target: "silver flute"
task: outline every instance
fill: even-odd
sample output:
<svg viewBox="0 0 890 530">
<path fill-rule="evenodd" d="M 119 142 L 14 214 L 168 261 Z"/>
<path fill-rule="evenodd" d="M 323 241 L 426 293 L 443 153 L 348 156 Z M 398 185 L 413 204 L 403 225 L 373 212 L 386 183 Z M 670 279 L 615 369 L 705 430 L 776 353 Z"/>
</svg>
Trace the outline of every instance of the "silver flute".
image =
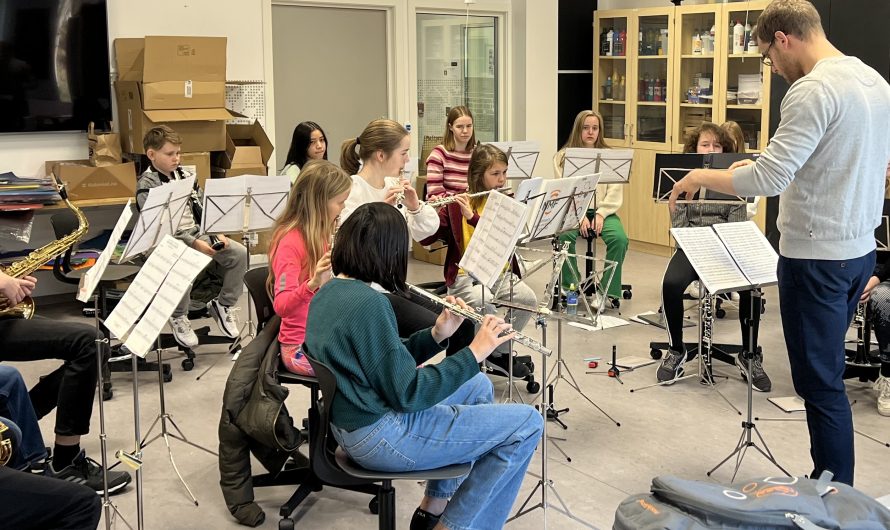
<svg viewBox="0 0 890 530">
<path fill-rule="evenodd" d="M 438 297 L 423 289 L 407 283 L 408 290 L 413 293 L 428 299 L 445 308 L 455 314 L 478 323 L 483 321 L 484 315 L 468 310 L 461 308 L 459 305 L 450 303 L 442 298 Z M 514 341 L 534 351 L 536 351 L 548 356 L 552 355 L 552 350 L 546 347 L 539 342 L 516 331 Z"/>
<path fill-rule="evenodd" d="M 334 220 L 330 236 L 329 247 L 328 251 L 331 252 L 333 249 L 336 234 L 339 228 L 340 220 L 339 214 Z"/>
<path fill-rule="evenodd" d="M 487 195 L 493 192 L 502 192 L 507 191 L 504 189 L 494 189 L 470 194 L 464 193 L 449 196 L 425 202 L 425 204 L 434 208 L 439 208 L 457 201 L 458 197 L 472 198 Z"/>
</svg>

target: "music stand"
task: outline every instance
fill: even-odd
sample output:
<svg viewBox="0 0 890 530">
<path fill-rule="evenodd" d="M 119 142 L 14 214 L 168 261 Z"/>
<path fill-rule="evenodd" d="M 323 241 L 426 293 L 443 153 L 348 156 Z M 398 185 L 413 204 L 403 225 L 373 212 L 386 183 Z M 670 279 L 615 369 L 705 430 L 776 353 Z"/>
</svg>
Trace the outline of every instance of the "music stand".
<svg viewBox="0 0 890 530">
<path fill-rule="evenodd" d="M 270 229 L 278 217 L 285 209 L 290 188 L 290 178 L 286 176 L 245 175 L 221 179 L 212 179 L 205 182 L 202 224 L 202 233 L 209 234 L 241 233 L 242 242 L 247 250 L 247 270 L 250 270 L 251 234 Z M 255 336 L 255 328 L 253 324 L 252 301 L 248 296 L 248 317 L 230 348 L 230 352 L 239 347 L 246 338 Z M 219 362 L 218 358 L 195 378 L 199 380 Z"/>
<path fill-rule="evenodd" d="M 488 142 L 488 144 L 496 147 L 508 155 L 507 181 L 521 180 L 532 178 L 535 167 L 540 154 L 541 146 L 540 142 L 533 140 L 528 140 L 524 141 L 516 141 Z M 517 174 L 522 175 L 518 177 L 508 176 Z"/>
</svg>

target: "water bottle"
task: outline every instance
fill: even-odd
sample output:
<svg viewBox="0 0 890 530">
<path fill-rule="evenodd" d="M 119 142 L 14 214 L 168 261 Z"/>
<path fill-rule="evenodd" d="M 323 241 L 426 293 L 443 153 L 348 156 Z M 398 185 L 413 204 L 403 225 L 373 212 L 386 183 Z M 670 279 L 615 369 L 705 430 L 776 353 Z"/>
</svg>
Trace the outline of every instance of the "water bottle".
<svg viewBox="0 0 890 530">
<path fill-rule="evenodd" d="M 577 315 L 578 305 L 578 293 L 575 288 L 575 284 L 571 284 L 569 290 L 566 294 L 566 314 L 571 315 Z"/>
</svg>

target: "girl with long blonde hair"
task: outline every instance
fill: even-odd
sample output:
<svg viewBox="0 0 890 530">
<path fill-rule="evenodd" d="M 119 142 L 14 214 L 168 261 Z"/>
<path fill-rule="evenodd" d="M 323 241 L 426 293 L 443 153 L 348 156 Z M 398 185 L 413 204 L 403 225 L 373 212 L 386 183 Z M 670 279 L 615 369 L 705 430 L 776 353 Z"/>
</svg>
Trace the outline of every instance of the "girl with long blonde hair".
<svg viewBox="0 0 890 530">
<path fill-rule="evenodd" d="M 282 318 L 279 336 L 282 360 L 289 371 L 304 375 L 313 375 L 311 367 L 302 353 L 301 346 L 305 337 L 305 327 L 309 304 L 316 291 L 331 278 L 330 246 L 337 219 L 343 209 L 353 183 L 344 171 L 324 160 L 312 160 L 304 165 L 292 190 L 285 210 L 276 221 L 269 253 L 271 266 L 266 288 L 272 298 L 275 312 Z"/>
</svg>

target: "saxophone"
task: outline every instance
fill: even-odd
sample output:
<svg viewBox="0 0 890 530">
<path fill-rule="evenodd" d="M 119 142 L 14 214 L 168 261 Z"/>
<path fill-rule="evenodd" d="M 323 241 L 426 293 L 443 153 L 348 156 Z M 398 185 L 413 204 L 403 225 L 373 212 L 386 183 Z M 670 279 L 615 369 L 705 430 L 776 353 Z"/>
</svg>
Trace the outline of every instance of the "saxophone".
<svg viewBox="0 0 890 530">
<path fill-rule="evenodd" d="M 73 211 L 78 220 L 79 224 L 75 230 L 65 236 L 29 253 L 25 258 L 6 267 L 0 267 L 0 271 L 13 278 L 22 278 L 36 271 L 48 261 L 63 253 L 75 244 L 87 233 L 89 226 L 88 221 L 84 213 L 70 202 L 64 187 L 60 187 L 60 194 L 67 207 Z M 35 304 L 32 297 L 28 297 L 14 307 L 5 307 L 0 310 L 0 318 L 9 318 L 13 317 L 29 319 L 33 317 L 35 310 Z"/>
</svg>

